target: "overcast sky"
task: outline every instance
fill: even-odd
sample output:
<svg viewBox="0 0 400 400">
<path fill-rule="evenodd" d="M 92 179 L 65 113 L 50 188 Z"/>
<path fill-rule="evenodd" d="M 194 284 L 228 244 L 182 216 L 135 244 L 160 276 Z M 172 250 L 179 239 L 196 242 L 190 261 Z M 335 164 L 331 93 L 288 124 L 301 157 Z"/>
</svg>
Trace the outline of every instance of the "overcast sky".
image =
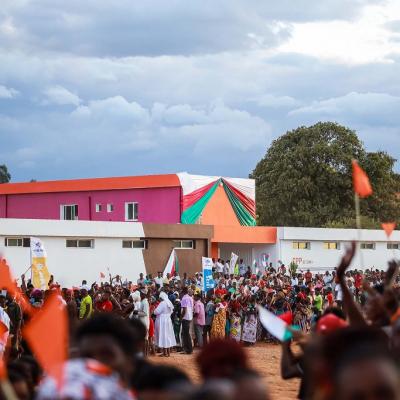
<svg viewBox="0 0 400 400">
<path fill-rule="evenodd" d="M 0 15 L 0 163 L 8 165 L 14 181 L 129 175 L 186 171 L 193 173 L 246 177 L 265 152 L 272 140 L 290 129 L 324 120 L 336 121 L 356 130 L 368 150 L 385 150 L 400 159 L 400 2 L 396 0 L 282 0 L 278 1 L 240 0 L 149 0 L 143 1 L 121 0 L 1 0 Z"/>
</svg>

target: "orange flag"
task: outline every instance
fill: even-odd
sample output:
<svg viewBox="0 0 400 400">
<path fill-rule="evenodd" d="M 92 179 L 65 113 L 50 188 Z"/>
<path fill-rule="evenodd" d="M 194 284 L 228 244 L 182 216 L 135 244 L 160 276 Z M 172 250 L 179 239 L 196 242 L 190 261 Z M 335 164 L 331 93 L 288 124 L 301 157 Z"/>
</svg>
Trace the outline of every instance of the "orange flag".
<svg viewBox="0 0 400 400">
<path fill-rule="evenodd" d="M 388 238 L 390 237 L 396 226 L 396 223 L 392 222 L 386 222 L 388 223 L 383 223 L 381 224 L 382 228 L 385 232 Z"/>
<path fill-rule="evenodd" d="M 100 272 L 100 278 L 105 278 L 105 274 L 102 272 Z"/>
<path fill-rule="evenodd" d="M 6 288 L 12 295 L 16 297 L 16 299 L 20 304 L 24 311 L 28 313 L 32 313 L 32 308 L 28 300 L 18 287 L 16 283 L 13 279 L 11 274 L 10 269 L 5 259 L 0 258 L 0 288 Z"/>
<path fill-rule="evenodd" d="M 356 160 L 352 160 L 353 174 L 353 185 L 355 193 L 359 195 L 359 197 L 364 198 L 370 196 L 373 192 L 369 179 L 367 175 L 363 169 L 361 168 Z"/>
<path fill-rule="evenodd" d="M 67 360 L 68 337 L 68 321 L 66 307 L 62 304 L 58 295 L 54 293 L 48 299 L 45 303 L 42 309 L 28 324 L 23 330 L 23 335 L 44 370 L 56 380 L 60 389 L 62 385 L 63 371 L 63 363 Z"/>
</svg>

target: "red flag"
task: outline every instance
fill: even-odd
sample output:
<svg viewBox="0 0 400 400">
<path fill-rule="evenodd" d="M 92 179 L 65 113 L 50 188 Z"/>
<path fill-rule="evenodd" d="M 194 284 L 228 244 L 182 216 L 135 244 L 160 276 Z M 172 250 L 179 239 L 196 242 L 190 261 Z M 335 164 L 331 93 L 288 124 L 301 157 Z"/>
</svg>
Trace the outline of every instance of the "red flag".
<svg viewBox="0 0 400 400">
<path fill-rule="evenodd" d="M 392 222 L 386 222 L 388 223 L 383 223 L 381 224 L 382 228 L 385 232 L 388 238 L 390 237 L 396 226 L 396 223 Z"/>
<path fill-rule="evenodd" d="M 278 316 L 278 317 L 289 325 L 292 325 L 293 321 L 293 316 L 292 312 L 288 311 Z"/>
<path fill-rule="evenodd" d="M 11 274 L 10 269 L 5 259 L 0 259 L 0 288 L 6 288 L 12 295 L 16 297 L 17 302 L 19 302 L 24 311 L 30 314 L 32 313 L 32 308 L 27 298 L 18 287 L 16 283 L 13 279 Z"/>
<path fill-rule="evenodd" d="M 55 378 L 58 383 L 58 387 L 62 386 L 63 364 L 67 358 L 68 338 L 68 319 L 65 306 L 62 304 L 58 295 L 54 293 L 48 299 L 45 303 L 42 309 L 28 324 L 23 330 L 23 335 L 42 367 L 47 373 Z"/>
<path fill-rule="evenodd" d="M 359 195 L 359 197 L 364 198 L 370 196 L 373 192 L 369 179 L 367 175 L 363 169 L 361 168 L 356 160 L 352 160 L 353 174 L 353 185 L 355 193 Z"/>
<path fill-rule="evenodd" d="M 105 278 L 105 274 L 102 272 L 100 272 L 100 278 Z"/>
</svg>

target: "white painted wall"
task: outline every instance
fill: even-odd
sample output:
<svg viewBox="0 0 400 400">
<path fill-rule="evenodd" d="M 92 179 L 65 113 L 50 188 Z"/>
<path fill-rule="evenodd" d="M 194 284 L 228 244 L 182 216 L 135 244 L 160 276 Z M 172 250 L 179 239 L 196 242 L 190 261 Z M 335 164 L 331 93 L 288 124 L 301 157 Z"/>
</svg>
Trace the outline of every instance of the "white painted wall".
<svg viewBox="0 0 400 400">
<path fill-rule="evenodd" d="M 232 252 L 238 255 L 239 259 L 243 259 L 245 264 L 251 267 L 255 259 L 259 265 L 263 253 L 268 254 L 269 256 L 269 262 L 271 262 L 275 265 L 277 258 L 277 250 L 275 245 L 267 244 L 241 244 L 223 243 L 219 244 L 220 253 L 220 257 L 224 260 L 230 260 Z"/>
<path fill-rule="evenodd" d="M 359 236 L 357 230 L 353 229 L 333 229 L 311 228 L 291 228 L 284 227 L 278 229 L 278 240 L 277 247 L 280 260 L 287 265 L 293 260 L 298 264 L 300 269 L 304 270 L 308 269 L 316 271 L 331 269 L 338 265 L 339 261 L 345 250 L 352 240 L 357 240 Z M 363 269 L 372 268 L 387 269 L 387 262 L 395 257 L 400 259 L 400 251 L 387 249 L 388 240 L 384 232 L 380 230 L 361 230 L 360 242 L 375 242 L 375 250 L 361 250 L 359 244 L 357 246 L 357 252 L 351 268 Z M 293 249 L 293 241 L 309 241 L 311 244 L 311 250 L 301 250 Z M 336 241 L 340 242 L 340 250 L 327 250 L 322 247 L 326 241 Z M 400 243 L 400 231 L 394 231 L 390 239 L 390 242 Z"/>
<path fill-rule="evenodd" d="M 43 241 L 48 257 L 47 263 L 50 272 L 61 285 L 67 287 L 80 285 L 84 278 L 90 283 L 100 280 L 100 271 L 108 275 L 107 266 L 113 275 L 118 274 L 127 279 L 134 281 L 139 277 L 139 273 L 145 273 L 145 265 L 142 250 L 138 249 L 122 249 L 122 240 L 144 237 L 143 227 L 141 223 L 108 222 L 70 221 L 26 220 L 0 219 L 0 252 L 7 260 L 14 273 L 15 277 L 19 277 L 30 265 L 30 249 L 21 247 L 5 247 L 5 237 L 27 237 L 34 236 L 39 238 Z M 94 239 L 95 243 L 93 249 L 79 248 L 66 248 L 66 238 L 85 238 Z"/>
</svg>

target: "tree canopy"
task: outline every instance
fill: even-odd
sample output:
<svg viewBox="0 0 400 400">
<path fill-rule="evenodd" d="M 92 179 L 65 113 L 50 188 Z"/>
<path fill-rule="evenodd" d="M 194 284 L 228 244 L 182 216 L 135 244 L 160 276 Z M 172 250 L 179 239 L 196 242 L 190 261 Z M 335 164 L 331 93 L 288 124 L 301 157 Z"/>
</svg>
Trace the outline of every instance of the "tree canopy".
<svg viewBox="0 0 400 400">
<path fill-rule="evenodd" d="M 398 196 L 400 189 L 400 177 L 393 170 L 396 160 L 385 152 L 367 152 L 356 134 L 353 130 L 332 122 L 320 122 L 310 127 L 303 126 L 288 132 L 272 142 L 265 156 L 259 162 L 250 176 L 256 180 L 256 191 L 258 223 L 263 225 L 319 227 L 355 227 L 354 196 L 352 185 L 352 159 L 357 159 L 369 176 L 374 192 L 372 196 L 361 201 L 364 224 L 369 227 L 378 227 L 381 221 L 400 221 L 400 200 Z"/>
<path fill-rule="evenodd" d="M 0 183 L 7 183 L 11 180 L 11 176 L 9 172 L 8 171 L 7 166 L 3 164 L 4 165 L 0 165 Z"/>
</svg>

